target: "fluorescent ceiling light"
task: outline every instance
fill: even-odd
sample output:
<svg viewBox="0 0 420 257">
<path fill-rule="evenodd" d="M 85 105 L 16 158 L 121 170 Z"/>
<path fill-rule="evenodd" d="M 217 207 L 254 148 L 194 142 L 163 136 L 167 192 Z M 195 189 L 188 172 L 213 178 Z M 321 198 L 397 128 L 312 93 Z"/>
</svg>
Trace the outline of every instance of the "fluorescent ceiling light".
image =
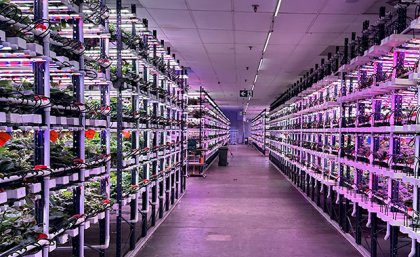
<svg viewBox="0 0 420 257">
<path fill-rule="evenodd" d="M 274 16 L 276 17 L 278 15 L 280 8 L 282 0 L 278 0 L 275 12 Z"/>
<path fill-rule="evenodd" d="M 258 78 L 258 74 L 256 74 L 254 81 L 254 85 L 256 83 Z"/>
<path fill-rule="evenodd" d="M 254 90 L 255 86 L 255 84 L 253 84 L 251 90 L 252 92 Z"/>
<path fill-rule="evenodd" d="M 258 70 L 258 71 L 262 69 L 261 68 L 263 62 L 263 58 L 261 58 L 259 63 Z"/>
<path fill-rule="evenodd" d="M 270 31 L 267 36 L 263 51 L 263 55 L 264 54 L 268 46 L 268 45 L 272 32 Z"/>
</svg>

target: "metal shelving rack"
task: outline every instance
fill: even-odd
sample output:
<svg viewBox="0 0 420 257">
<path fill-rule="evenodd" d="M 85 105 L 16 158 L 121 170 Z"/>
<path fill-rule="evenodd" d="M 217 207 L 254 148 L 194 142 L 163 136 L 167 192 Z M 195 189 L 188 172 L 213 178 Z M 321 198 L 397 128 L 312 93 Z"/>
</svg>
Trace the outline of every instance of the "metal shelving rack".
<svg viewBox="0 0 420 257">
<path fill-rule="evenodd" d="M 147 21 L 136 18 L 136 7 L 122 8 L 121 1 L 113 8 L 103 0 L 82 2 L 76 1 L 13 1 L 0 4 L 0 92 L 0 137 L 1 143 L 0 210 L 4 223 L 10 219 L 17 223 L 22 221 L 17 217 L 22 216 L 26 223 L 22 223 L 23 238 L 13 234 L 13 230 L 2 231 L 3 241 L 0 256 L 48 257 L 66 254 L 78 257 L 133 254 L 155 228 L 186 190 L 186 105 L 188 89 L 187 73 L 162 41 L 157 40 L 157 33 L 147 30 Z M 116 236 L 111 234 L 111 219 L 116 219 Z M 129 230 L 128 247 L 123 242 L 123 232 Z M 26 159 L 10 153 L 20 152 Z M 15 236 L 19 241 L 11 241 Z"/>
<path fill-rule="evenodd" d="M 419 231 L 419 207 L 418 203 L 419 189 L 419 119 L 418 115 L 419 101 L 419 70 L 418 65 L 420 57 L 419 39 L 415 36 L 419 28 L 419 19 L 415 19 L 406 27 L 407 10 L 412 10 L 405 5 L 398 5 L 395 13 L 386 13 L 381 7 L 380 15 L 381 19 L 373 26 L 369 27 L 368 21 L 363 24 L 363 35 L 357 39 L 353 33 L 351 43 L 346 38 L 344 49 L 339 49 L 335 55 L 330 54 L 327 62 L 323 61 L 272 104 L 270 111 L 268 146 L 270 160 L 276 166 L 300 189 L 307 195 L 308 199 L 314 201 L 321 212 L 325 212 L 343 231 L 351 236 L 354 243 L 366 247 L 365 255 L 376 256 L 383 254 L 391 256 L 420 256 Z M 389 243 L 389 253 L 379 238 L 382 234 Z"/>
<path fill-rule="evenodd" d="M 229 135 L 230 121 L 223 113 L 215 102 L 207 92 L 202 87 L 196 92 L 190 92 L 188 96 L 189 100 L 188 109 L 188 138 L 197 140 L 197 148 L 200 152 L 204 162 L 203 165 L 210 165 L 217 156 L 218 151 L 221 146 L 226 145 L 229 141 Z M 205 166 L 200 170 L 200 174 L 203 173 Z M 196 161 L 190 160 L 190 164 Z"/>
<path fill-rule="evenodd" d="M 266 135 L 267 131 L 266 131 L 268 123 L 267 120 L 267 114 L 266 110 L 264 110 L 251 120 L 250 137 L 250 143 L 259 151 L 264 155 L 266 154 Z"/>
</svg>

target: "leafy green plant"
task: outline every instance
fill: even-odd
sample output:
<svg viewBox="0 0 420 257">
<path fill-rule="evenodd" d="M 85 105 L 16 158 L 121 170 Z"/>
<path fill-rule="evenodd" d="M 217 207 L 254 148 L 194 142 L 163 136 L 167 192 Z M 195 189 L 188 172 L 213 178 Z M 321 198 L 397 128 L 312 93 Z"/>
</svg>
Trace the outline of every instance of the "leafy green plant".
<svg viewBox="0 0 420 257">
<path fill-rule="evenodd" d="M 112 199 L 108 199 L 105 195 L 101 193 L 100 181 L 98 180 L 93 180 L 86 183 L 85 192 L 85 202 L 84 206 L 85 210 L 85 215 L 90 216 L 103 211 L 111 207 L 114 202 Z"/>
<path fill-rule="evenodd" d="M 124 196 L 135 193 L 137 190 L 138 192 L 138 186 L 136 185 L 133 186 L 131 183 L 131 173 L 129 172 L 123 172 L 122 175 L 122 186 L 123 196 Z M 117 198 L 117 173 L 113 171 L 110 175 L 111 192 L 110 196 L 113 200 Z"/>
<path fill-rule="evenodd" d="M 125 118 L 125 120 L 130 119 L 132 115 L 132 109 L 130 103 L 127 101 L 126 103 L 124 100 L 123 105 L 122 111 L 123 113 L 123 118 Z M 110 99 L 111 117 L 112 120 L 116 120 L 117 118 L 117 98 L 115 97 L 111 97 Z"/>
<path fill-rule="evenodd" d="M 69 225 L 71 226 L 71 221 L 79 218 L 79 213 L 75 213 L 74 202 L 74 194 L 72 190 L 68 189 L 64 189 L 53 192 L 50 197 L 50 231 L 53 231 L 60 227 L 65 227 Z M 87 216 L 91 216 L 110 208 L 113 202 L 107 198 L 105 194 L 101 194 L 100 185 L 100 181 L 92 180 L 85 183 L 85 189 L 84 214 Z"/>
<path fill-rule="evenodd" d="M 72 139 L 70 135 L 68 134 L 62 134 L 62 135 L 55 143 L 51 143 L 50 160 L 52 169 L 65 168 L 73 165 L 74 161 L 74 156 L 72 150 Z"/>
<path fill-rule="evenodd" d="M 85 142 L 85 159 L 87 163 L 100 160 L 103 159 L 102 155 L 105 151 L 105 147 L 101 144 L 100 133 L 96 133 L 93 139 L 86 139 Z"/>
<path fill-rule="evenodd" d="M 70 218 L 74 208 L 73 205 L 73 191 L 66 189 L 61 190 L 53 192 L 50 197 L 50 212 L 49 217 L 50 227 L 50 231 L 53 231 L 57 227 L 62 226 Z"/>
<path fill-rule="evenodd" d="M 115 167 L 116 166 L 117 156 L 117 136 L 115 133 L 111 135 L 110 145 L 111 157 L 111 165 Z M 123 138 L 123 155 L 124 159 L 128 159 L 131 158 L 130 151 L 131 153 L 131 140 L 126 138 Z"/>
<path fill-rule="evenodd" d="M 53 103 L 57 105 L 68 105 L 72 104 L 74 100 L 71 86 L 68 86 L 68 87 L 64 89 L 56 88 L 51 88 L 50 91 L 50 97 Z"/>
<path fill-rule="evenodd" d="M 0 148 L 0 177 L 2 177 L 16 173 L 20 172 L 24 172 L 33 169 L 33 143 L 30 139 L 32 135 L 30 132 L 29 134 L 23 134 L 19 137 L 17 137 L 10 141 L 4 146 Z"/>
<path fill-rule="evenodd" d="M 5 97 L 22 97 L 22 95 L 27 96 L 31 96 L 34 94 L 33 89 L 33 83 L 27 80 L 23 80 L 19 83 L 8 80 L 0 80 L 0 95 L 1 95 Z"/>
<path fill-rule="evenodd" d="M 131 64 L 127 62 L 123 62 L 122 65 L 122 76 L 124 77 L 128 76 L 131 71 L 132 71 L 132 66 Z M 111 65 L 110 68 L 111 81 L 116 81 L 117 79 L 117 66 L 115 65 Z"/>
<path fill-rule="evenodd" d="M 30 205 L 26 205 L 18 207 L 7 207 L 0 211 L 0 252 L 4 252 L 9 249 L 13 247 L 21 245 L 22 246 L 35 242 L 37 239 L 37 235 L 42 232 L 42 228 L 38 225 L 34 216 L 34 208 Z"/>
</svg>

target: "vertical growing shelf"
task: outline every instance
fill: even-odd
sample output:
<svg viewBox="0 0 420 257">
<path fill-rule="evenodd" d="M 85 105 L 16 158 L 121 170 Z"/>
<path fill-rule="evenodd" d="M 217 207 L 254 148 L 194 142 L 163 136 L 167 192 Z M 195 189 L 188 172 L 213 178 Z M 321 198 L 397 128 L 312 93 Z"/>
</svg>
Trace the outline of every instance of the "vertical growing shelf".
<svg viewBox="0 0 420 257">
<path fill-rule="evenodd" d="M 219 148 L 229 142 L 229 134 L 230 122 L 207 92 L 201 87 L 198 92 L 190 92 L 188 98 L 188 136 L 189 140 L 194 140 L 197 147 L 198 154 L 202 157 L 201 161 L 208 165 L 216 158 Z M 200 171 L 200 173 L 204 171 L 204 166 Z"/>
<path fill-rule="evenodd" d="M 268 145 L 271 160 L 284 174 L 341 227 L 344 232 L 352 234 L 355 244 L 364 245 L 371 256 L 378 256 L 380 247 L 378 238 L 384 230 L 385 239 L 389 241 L 390 256 L 400 256 L 398 252 L 407 245 L 403 240 L 408 237 L 411 247 L 405 250 L 412 256 L 419 256 L 418 228 L 419 220 L 419 148 L 420 144 L 418 111 L 419 105 L 419 39 L 412 35 L 418 31 L 418 19 L 413 21 L 406 29 L 406 6 L 398 6 L 397 11 L 382 19 L 379 27 L 370 27 L 371 31 L 380 30 L 372 38 L 366 34 L 369 26 L 365 23 L 363 35 L 359 38 L 353 37 L 352 42 L 345 41 L 344 51 L 340 51 L 307 75 L 271 106 Z M 362 231 L 368 231 L 368 237 L 362 240 L 366 234 Z M 389 25 L 390 30 L 384 30 Z M 398 34 L 392 34 L 395 30 Z"/>
<path fill-rule="evenodd" d="M 258 151 L 265 155 L 266 151 L 266 136 L 268 123 L 267 120 L 268 118 L 266 110 L 263 110 L 263 111 L 251 120 L 250 137 L 250 143 L 255 146 Z"/>
<path fill-rule="evenodd" d="M 171 52 L 147 27 L 147 21 L 136 18 L 136 6 L 124 10 L 119 4 L 113 9 L 103 1 L 11 1 L 0 4 L 0 171 L 0 209 L 2 234 L 0 252 L 1 257 L 25 256 L 29 257 L 69 255 L 73 256 L 112 255 L 120 256 L 134 250 L 164 215 L 170 210 L 185 191 L 186 161 L 186 126 L 187 74 Z M 115 236 L 110 232 L 114 223 L 118 223 Z M 123 233 L 123 229 L 129 231 L 127 239 Z"/>
</svg>

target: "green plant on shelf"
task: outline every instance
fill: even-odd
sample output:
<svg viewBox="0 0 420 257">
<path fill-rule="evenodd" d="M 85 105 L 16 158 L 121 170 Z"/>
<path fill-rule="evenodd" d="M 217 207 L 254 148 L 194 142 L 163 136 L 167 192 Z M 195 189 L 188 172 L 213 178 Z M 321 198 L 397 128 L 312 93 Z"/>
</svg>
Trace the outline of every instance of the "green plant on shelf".
<svg viewBox="0 0 420 257">
<path fill-rule="evenodd" d="M 132 109 L 129 101 L 123 101 L 122 110 L 123 115 L 123 119 L 127 120 L 132 114 Z M 116 120 L 117 118 L 117 98 L 115 97 L 111 97 L 110 100 L 111 118 L 111 120 Z"/>
<path fill-rule="evenodd" d="M 93 139 L 86 139 L 85 142 L 85 159 L 87 163 L 93 162 L 96 161 L 103 160 L 103 153 L 104 155 L 106 149 L 104 145 L 101 144 L 101 142 L 100 133 L 96 133 Z"/>
<path fill-rule="evenodd" d="M 71 24 L 70 26 L 69 22 L 64 19 L 60 19 L 62 20 L 55 20 L 53 24 L 53 22 L 50 22 L 50 27 L 48 28 L 52 31 L 56 32 L 60 32 L 64 29 L 71 29 Z"/>
<path fill-rule="evenodd" d="M 111 156 L 111 164 L 112 166 L 116 166 L 117 158 L 117 136 L 114 132 L 111 136 L 110 144 Z M 131 140 L 123 137 L 123 145 L 122 143 L 123 150 L 122 152 L 124 161 L 131 158 L 130 152 L 131 154 Z"/>
<path fill-rule="evenodd" d="M 31 20 L 28 15 L 24 15 L 21 10 L 18 6 L 10 2 L 10 0 L 0 0 L 0 14 L 8 18 L 20 23 L 27 25 L 31 23 Z"/>
<path fill-rule="evenodd" d="M 32 142 L 33 134 L 31 133 L 15 133 L 13 140 L 9 141 L 6 145 L 0 148 L 0 177 L 9 176 L 18 173 L 27 171 L 33 169 L 33 140 Z"/>
<path fill-rule="evenodd" d="M 72 143 L 72 139 L 67 135 L 68 136 L 63 136 L 56 141 L 55 143 L 51 143 L 50 147 L 51 149 L 50 154 L 50 158 L 51 168 L 54 169 L 64 168 L 71 167 L 74 163 L 74 159 L 75 159 L 72 151 L 73 147 Z"/>
<path fill-rule="evenodd" d="M 4 252 L 14 247 L 23 246 L 33 243 L 37 241 L 37 237 L 42 231 L 42 227 L 38 225 L 36 220 L 34 216 L 34 211 L 33 206 L 29 205 L 18 206 L 8 206 L 4 208 L 0 211 L 0 252 Z"/>
<path fill-rule="evenodd" d="M 60 83 L 54 83 L 51 85 L 50 94 L 51 102 L 56 105 L 64 105 L 64 106 L 72 104 L 74 100 L 72 89 L 72 85 L 64 86 L 64 87 L 58 84 Z"/>
<path fill-rule="evenodd" d="M 141 37 L 137 35 L 131 35 L 131 33 L 127 33 L 126 31 L 122 30 L 122 42 L 128 47 L 132 49 L 140 48 L 138 49 L 140 50 L 138 54 L 143 55 L 141 56 L 146 57 L 145 49 L 146 47 Z M 115 42 L 117 39 L 116 26 L 113 24 L 109 24 L 110 40 L 111 42 Z"/>
<path fill-rule="evenodd" d="M 50 196 L 50 233 L 56 231 L 61 228 L 71 228 L 76 220 L 82 217 L 79 213 L 75 213 L 74 198 L 74 190 L 69 188 L 52 192 Z M 101 193 L 101 184 L 99 179 L 97 180 L 92 179 L 92 180 L 85 183 L 84 211 L 84 215 L 88 217 L 92 216 L 109 208 L 113 202 L 106 195 Z"/>
<path fill-rule="evenodd" d="M 49 208 L 50 210 L 49 216 L 49 220 L 50 232 L 54 231 L 56 227 L 59 227 L 66 223 L 69 220 L 74 209 L 73 198 L 73 191 L 70 189 L 62 189 L 57 191 L 53 191 L 50 196 L 50 204 Z"/>
<path fill-rule="evenodd" d="M 139 189 L 139 185 L 132 185 L 131 180 L 132 179 L 131 172 L 122 172 L 122 187 L 123 197 L 136 193 Z M 110 175 L 110 186 L 111 184 L 110 196 L 113 200 L 117 198 L 117 173 L 113 171 Z"/>
<path fill-rule="evenodd" d="M 122 74 L 121 74 L 123 78 L 126 78 L 132 71 L 132 65 L 129 63 L 124 61 L 122 64 L 121 70 Z M 111 81 L 117 81 L 117 66 L 113 64 L 110 67 L 110 71 Z"/>
<path fill-rule="evenodd" d="M 100 100 L 98 99 L 93 99 L 89 98 L 85 101 L 85 105 L 86 109 L 87 110 L 85 115 L 86 119 L 92 119 L 99 118 L 101 114 L 101 109 L 102 105 Z"/>
<path fill-rule="evenodd" d="M 23 96 L 32 96 L 34 95 L 33 86 L 34 88 L 33 83 L 26 79 L 22 79 L 19 83 L 9 80 L 0 80 L 0 95 L 3 97 L 19 97 L 19 98 Z"/>
<path fill-rule="evenodd" d="M 91 216 L 104 211 L 110 208 L 114 202 L 113 200 L 108 198 L 105 194 L 101 192 L 105 191 L 101 187 L 101 180 L 97 179 L 96 180 L 92 180 L 86 183 L 85 188 L 85 200 L 84 205 L 85 211 L 85 215 L 90 216 Z"/>
<path fill-rule="evenodd" d="M 117 29 L 115 25 L 113 24 L 109 24 L 110 41 L 113 42 L 115 42 L 117 39 Z M 122 32 L 122 39 L 123 43 L 129 42 L 128 41 L 128 37 L 130 37 L 130 35 L 123 31 Z"/>
</svg>

